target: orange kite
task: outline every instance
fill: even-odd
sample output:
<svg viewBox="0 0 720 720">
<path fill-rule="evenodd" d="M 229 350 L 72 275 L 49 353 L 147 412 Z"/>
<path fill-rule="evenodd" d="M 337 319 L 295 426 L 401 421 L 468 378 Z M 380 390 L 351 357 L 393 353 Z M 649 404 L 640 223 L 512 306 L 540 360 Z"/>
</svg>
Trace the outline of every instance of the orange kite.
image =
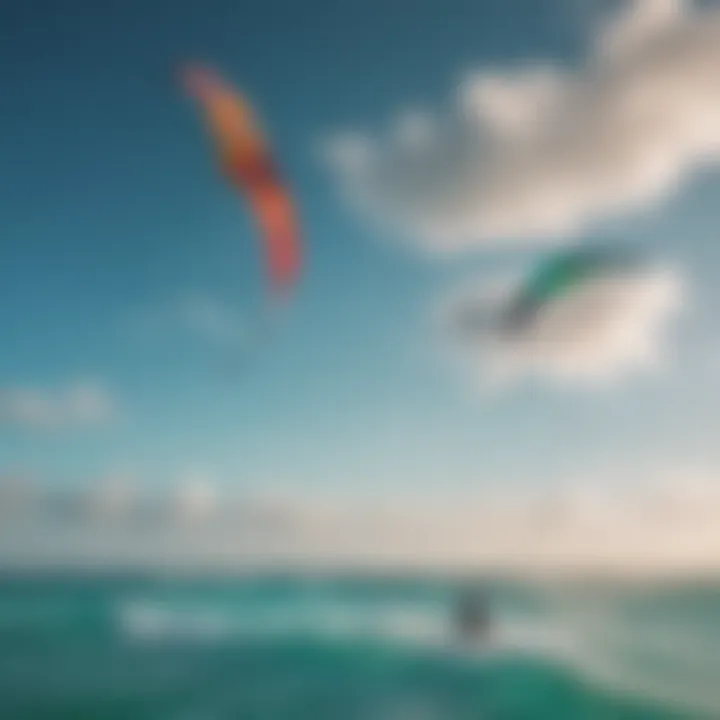
<svg viewBox="0 0 720 720">
<path fill-rule="evenodd" d="M 231 184 L 245 194 L 262 232 L 270 279 L 276 292 L 285 296 L 298 279 L 301 267 L 300 231 L 294 204 L 278 172 L 264 136 L 249 105 L 242 95 L 209 70 L 193 67 L 184 72 L 184 82 L 187 89 L 200 103 L 204 111 L 209 130 L 213 138 L 221 167 Z"/>
</svg>

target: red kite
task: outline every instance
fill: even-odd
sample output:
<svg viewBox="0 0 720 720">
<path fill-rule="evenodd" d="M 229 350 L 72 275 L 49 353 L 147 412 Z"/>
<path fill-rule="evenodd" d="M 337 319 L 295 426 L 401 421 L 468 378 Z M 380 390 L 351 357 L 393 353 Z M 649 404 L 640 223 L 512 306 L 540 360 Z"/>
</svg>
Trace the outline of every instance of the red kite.
<svg viewBox="0 0 720 720">
<path fill-rule="evenodd" d="M 231 184 L 246 196 L 262 233 L 270 280 L 275 291 L 281 295 L 286 295 L 298 279 L 301 267 L 301 246 L 299 226 L 293 201 L 280 176 L 263 133 L 248 103 L 242 95 L 209 70 L 193 67 L 184 72 L 184 79 L 187 89 L 199 102 L 203 109 L 210 134 L 213 138 L 221 167 Z"/>
</svg>

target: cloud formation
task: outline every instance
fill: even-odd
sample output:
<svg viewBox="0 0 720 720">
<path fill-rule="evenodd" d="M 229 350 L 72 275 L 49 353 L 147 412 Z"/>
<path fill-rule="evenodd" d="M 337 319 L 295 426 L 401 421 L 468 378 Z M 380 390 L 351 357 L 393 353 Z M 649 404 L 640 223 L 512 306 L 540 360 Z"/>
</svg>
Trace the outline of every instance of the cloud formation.
<svg viewBox="0 0 720 720">
<path fill-rule="evenodd" d="M 206 473 L 194 472 L 189 474 L 175 490 L 167 506 L 169 518 L 174 522 L 181 524 L 187 523 L 191 524 L 206 521 L 216 515 L 218 509 L 217 504 L 217 493 L 210 477 Z"/>
<path fill-rule="evenodd" d="M 519 70 L 477 73 L 461 84 L 454 116 L 441 122 L 417 115 L 401 117 L 391 138 L 379 143 L 360 136 L 337 137 L 328 144 L 328 156 L 345 193 L 366 211 L 398 227 L 433 250 L 456 251 L 491 242 L 556 241 L 587 230 L 604 218 L 639 209 L 675 190 L 684 177 L 703 164 L 720 160 L 720 11 L 716 6 L 702 9 L 682 0 L 635 0 L 599 31 L 584 68 L 566 70 L 546 64 Z"/>
<path fill-rule="evenodd" d="M 181 299 L 177 304 L 177 324 L 198 339 L 220 347 L 232 347 L 241 346 L 248 341 L 249 335 L 246 321 L 239 317 L 238 313 L 232 310 L 228 304 L 209 294 L 192 294 Z"/>
<path fill-rule="evenodd" d="M 136 488 L 137 478 L 133 475 L 126 473 L 114 473 L 103 478 L 96 484 L 85 492 L 77 499 L 78 515 L 87 520 L 101 524 L 126 521 L 136 512 L 139 495 Z"/>
<path fill-rule="evenodd" d="M 256 568 L 336 569 L 463 570 L 517 573 L 626 574 L 631 576 L 716 575 L 720 568 L 720 478 L 714 469 L 683 467 L 659 470 L 611 471 L 534 488 L 484 487 L 471 492 L 385 496 L 381 504 L 350 495 L 250 497 L 225 493 L 198 493 L 184 485 L 158 495 L 136 494 L 128 505 L 126 493 L 105 495 L 99 507 L 96 492 L 38 495 L 26 522 L 0 523 L 0 565 L 77 565 L 202 568 L 239 571 Z M 57 507 L 86 508 L 90 505 L 100 512 L 58 514 Z"/>
<path fill-rule="evenodd" d="M 238 349 L 248 345 L 252 336 L 246 319 L 228 302 L 212 292 L 204 291 L 187 291 L 157 304 L 154 308 L 146 308 L 129 318 L 127 329 L 132 336 L 145 342 L 150 341 L 180 340 L 184 342 L 188 341 L 220 350 Z"/>
<path fill-rule="evenodd" d="M 115 415 L 117 410 L 115 401 L 106 387 L 101 382 L 90 380 L 81 380 L 57 388 L 9 387 L 0 388 L 0 424 L 33 430 L 63 430 L 81 427 L 99 426 L 108 423 Z"/>
<path fill-rule="evenodd" d="M 569 383 L 605 383 L 618 380 L 633 373 L 663 367 L 664 341 L 669 322 L 680 309 L 682 294 L 681 278 L 670 268 L 646 267 L 635 269 L 607 270 L 568 289 L 559 295 L 545 300 L 530 319 L 510 333 L 504 331 L 500 320 L 512 305 L 518 293 L 518 283 L 513 283 L 491 294 L 484 289 L 469 288 L 447 301 L 440 312 L 442 331 L 455 357 L 486 387 L 536 377 Z"/>
</svg>

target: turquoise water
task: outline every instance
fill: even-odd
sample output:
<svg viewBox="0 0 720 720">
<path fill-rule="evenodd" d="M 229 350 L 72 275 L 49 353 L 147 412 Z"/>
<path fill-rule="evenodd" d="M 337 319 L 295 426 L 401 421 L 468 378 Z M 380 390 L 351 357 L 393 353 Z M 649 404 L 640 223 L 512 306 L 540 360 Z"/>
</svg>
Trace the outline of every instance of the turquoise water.
<svg viewBox="0 0 720 720">
<path fill-rule="evenodd" d="M 710 588 L 575 588 L 484 582 L 495 625 L 491 640 L 482 648 L 454 644 L 449 616 L 458 583 L 445 581 L 384 579 L 233 579 L 54 577 L 7 577 L 0 582 L 0 718 L 252 719 L 335 720 L 527 720 L 644 720 L 720 718 L 720 703 L 714 695 L 720 668 L 720 592 Z"/>
</svg>

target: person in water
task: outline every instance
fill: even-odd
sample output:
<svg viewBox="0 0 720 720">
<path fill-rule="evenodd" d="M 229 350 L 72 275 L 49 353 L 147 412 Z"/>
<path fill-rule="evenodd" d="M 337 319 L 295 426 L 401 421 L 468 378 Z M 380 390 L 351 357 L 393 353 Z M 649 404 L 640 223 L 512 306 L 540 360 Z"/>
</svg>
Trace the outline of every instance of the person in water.
<svg viewBox="0 0 720 720">
<path fill-rule="evenodd" d="M 461 593 L 456 606 L 454 619 L 455 629 L 458 639 L 465 642 L 470 641 L 486 641 L 490 631 L 490 622 L 489 613 L 486 602 L 480 592 L 476 590 L 467 590 Z"/>
</svg>

